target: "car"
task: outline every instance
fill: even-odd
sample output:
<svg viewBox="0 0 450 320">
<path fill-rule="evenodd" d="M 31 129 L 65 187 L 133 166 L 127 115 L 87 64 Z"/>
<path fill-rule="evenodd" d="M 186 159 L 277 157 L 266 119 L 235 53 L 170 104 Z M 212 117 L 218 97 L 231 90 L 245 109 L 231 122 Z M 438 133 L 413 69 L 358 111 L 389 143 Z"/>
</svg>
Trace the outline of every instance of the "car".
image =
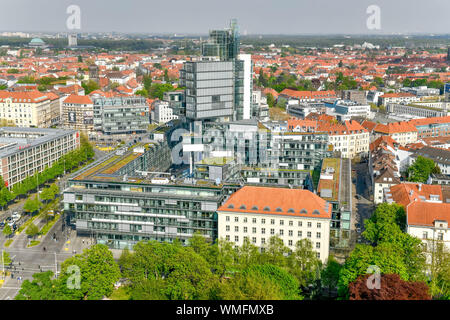
<svg viewBox="0 0 450 320">
<path fill-rule="evenodd" d="M 360 233 L 361 231 L 361 229 L 359 227 L 356 229 L 357 233 Z"/>
</svg>

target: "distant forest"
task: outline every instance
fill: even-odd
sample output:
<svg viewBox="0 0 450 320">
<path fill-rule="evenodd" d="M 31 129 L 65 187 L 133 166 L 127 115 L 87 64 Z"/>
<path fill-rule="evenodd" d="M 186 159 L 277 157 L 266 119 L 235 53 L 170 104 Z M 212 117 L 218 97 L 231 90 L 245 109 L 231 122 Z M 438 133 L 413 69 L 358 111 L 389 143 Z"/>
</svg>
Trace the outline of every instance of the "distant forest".
<svg viewBox="0 0 450 320">
<path fill-rule="evenodd" d="M 253 51 L 258 50 L 271 44 L 278 46 L 286 45 L 293 48 L 302 49 L 314 47 L 319 48 L 324 48 L 331 47 L 338 44 L 349 45 L 362 44 L 365 42 L 369 42 L 375 45 L 379 45 L 381 49 L 392 47 L 421 48 L 427 48 L 437 52 L 444 52 L 443 47 L 450 46 L 450 35 L 438 35 L 434 36 L 426 35 L 393 36 L 387 35 L 354 35 L 350 36 L 340 35 L 253 35 L 242 36 L 240 38 L 241 45 L 245 46 L 253 46 Z M 182 54 L 193 54 L 200 53 L 200 48 L 199 44 L 192 41 L 200 39 L 196 36 L 191 37 L 177 38 L 145 39 L 125 39 L 121 40 L 105 39 L 78 39 L 78 45 L 83 46 L 92 46 L 99 49 L 129 51 L 147 51 L 169 46 L 171 48 L 169 53 Z M 0 37 L 0 45 L 21 46 L 28 45 L 30 38 L 7 37 Z M 67 47 L 67 38 L 42 38 L 42 40 L 56 48 L 63 48 Z M 174 40 L 168 43 L 167 40 Z"/>
</svg>

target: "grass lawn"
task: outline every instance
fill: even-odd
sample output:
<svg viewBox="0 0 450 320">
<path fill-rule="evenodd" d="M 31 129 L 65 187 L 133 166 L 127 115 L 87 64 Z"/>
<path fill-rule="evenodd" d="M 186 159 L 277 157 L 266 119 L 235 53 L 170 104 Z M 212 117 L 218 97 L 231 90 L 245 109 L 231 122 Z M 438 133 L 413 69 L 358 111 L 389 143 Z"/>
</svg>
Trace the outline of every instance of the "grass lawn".
<svg viewBox="0 0 450 320">
<path fill-rule="evenodd" d="M 40 241 L 34 240 L 32 241 L 31 241 L 29 245 L 26 247 L 32 247 L 37 245 L 41 242 Z"/>
</svg>

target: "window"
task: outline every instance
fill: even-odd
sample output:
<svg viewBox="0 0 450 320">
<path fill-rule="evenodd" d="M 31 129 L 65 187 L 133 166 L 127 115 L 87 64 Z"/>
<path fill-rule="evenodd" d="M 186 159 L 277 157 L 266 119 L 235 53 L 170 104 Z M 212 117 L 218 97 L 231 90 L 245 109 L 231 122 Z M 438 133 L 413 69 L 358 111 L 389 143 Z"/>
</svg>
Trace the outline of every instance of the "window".
<svg viewBox="0 0 450 320">
<path fill-rule="evenodd" d="M 280 220 L 280 225 L 284 225 L 284 220 Z"/>
<path fill-rule="evenodd" d="M 293 232 L 294 231 L 290 230 L 289 229 L 288 234 L 291 238 L 293 236 Z"/>
<path fill-rule="evenodd" d="M 235 222 L 239 222 L 239 217 L 235 217 L 234 221 L 235 219 Z"/>
<path fill-rule="evenodd" d="M 226 216 L 226 220 L 227 222 L 230 221 L 230 216 Z"/>
<path fill-rule="evenodd" d="M 319 232 L 316 233 L 316 238 L 320 239 L 321 237 L 321 233 Z"/>
<path fill-rule="evenodd" d="M 298 237 L 302 237 L 302 231 L 298 231 Z"/>
<path fill-rule="evenodd" d="M 265 234 L 265 228 L 262 228 L 261 230 L 261 234 Z"/>
<path fill-rule="evenodd" d="M 311 238 L 311 232 L 307 232 L 307 237 L 310 238 Z"/>
<path fill-rule="evenodd" d="M 246 208 L 246 206 L 245 205 L 241 205 L 239 209 L 245 210 Z"/>
<path fill-rule="evenodd" d="M 277 207 L 276 210 L 276 212 L 282 212 L 282 209 L 279 207 Z"/>
<path fill-rule="evenodd" d="M 443 233 L 441 232 L 439 233 L 438 234 L 438 240 L 441 240 L 442 242 L 443 238 Z"/>
<path fill-rule="evenodd" d="M 235 242 L 239 242 L 239 236 L 235 236 Z"/>
<path fill-rule="evenodd" d="M 293 226 L 293 221 L 289 221 L 289 226 Z"/>
<path fill-rule="evenodd" d="M 428 232 L 423 232 L 423 239 L 428 239 Z"/>
<path fill-rule="evenodd" d="M 293 245 L 293 241 L 292 240 L 288 240 L 288 245 L 291 246 Z"/>
<path fill-rule="evenodd" d="M 280 228 L 279 233 L 281 236 L 284 235 L 284 231 L 285 230 L 281 229 Z"/>
<path fill-rule="evenodd" d="M 255 244 L 256 244 L 256 237 L 252 237 L 252 243 Z"/>
<path fill-rule="evenodd" d="M 300 227 L 302 227 L 302 222 L 300 220 L 298 223 L 299 228 Z"/>
<path fill-rule="evenodd" d="M 261 244 L 265 244 L 265 238 L 261 238 Z"/>
<path fill-rule="evenodd" d="M 275 220 L 273 219 L 271 219 L 271 225 L 274 225 L 275 224 Z"/>
<path fill-rule="evenodd" d="M 270 211 L 270 207 L 266 206 L 267 207 L 264 207 L 263 211 Z"/>
<path fill-rule="evenodd" d="M 307 225 L 307 227 L 312 227 L 312 223 L 310 222 L 308 222 Z"/>
<path fill-rule="evenodd" d="M 257 222 L 256 219 L 257 218 L 252 218 L 252 223 L 256 224 L 255 223 Z"/>
<path fill-rule="evenodd" d="M 235 226 L 235 232 L 239 232 L 239 227 L 237 226 Z"/>
<path fill-rule="evenodd" d="M 321 223 L 317 223 L 317 228 L 321 228 Z"/>
<path fill-rule="evenodd" d="M 319 249 L 320 249 L 320 242 L 316 242 L 316 248 Z"/>
<path fill-rule="evenodd" d="M 261 224 L 265 224 L 265 219 L 261 219 Z"/>
<path fill-rule="evenodd" d="M 252 233 L 256 233 L 256 227 L 253 227 L 252 229 Z"/>
<path fill-rule="evenodd" d="M 244 227 L 243 229 L 245 234 L 246 232 L 247 234 L 247 227 Z"/>
<path fill-rule="evenodd" d="M 318 252 L 316 254 L 318 259 L 319 258 L 320 260 L 320 253 Z"/>
<path fill-rule="evenodd" d="M 228 207 L 228 208 L 232 208 L 233 210 L 234 206 L 233 203 L 232 205 L 231 203 Z"/>
<path fill-rule="evenodd" d="M 274 229 L 270 229 L 270 234 L 273 235 L 275 234 L 275 230 Z"/>
<path fill-rule="evenodd" d="M 230 241 L 230 235 L 226 235 L 226 240 L 229 241 Z"/>
<path fill-rule="evenodd" d="M 230 231 L 230 226 L 228 224 L 226 227 L 226 231 Z"/>
<path fill-rule="evenodd" d="M 253 210 L 257 211 L 258 209 L 258 207 L 256 206 L 254 206 L 250 209 Z"/>
</svg>

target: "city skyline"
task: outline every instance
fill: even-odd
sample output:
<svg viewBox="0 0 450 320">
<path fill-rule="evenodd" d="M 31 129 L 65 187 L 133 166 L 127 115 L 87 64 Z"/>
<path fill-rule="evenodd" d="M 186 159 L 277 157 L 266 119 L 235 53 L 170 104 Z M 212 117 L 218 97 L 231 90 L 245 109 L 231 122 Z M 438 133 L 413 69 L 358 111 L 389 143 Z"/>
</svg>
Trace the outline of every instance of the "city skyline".
<svg viewBox="0 0 450 320">
<path fill-rule="evenodd" d="M 133 0 L 112 6 L 104 0 L 97 1 L 92 3 L 85 0 L 71 1 L 66 0 L 57 2 L 44 0 L 37 3 L 27 0 L 20 0 L 13 3 L 5 3 L 0 14 L 0 31 L 46 32 L 68 32 L 87 33 L 104 32 L 199 35 L 206 34 L 205 30 L 218 28 L 231 19 L 236 18 L 240 26 L 241 35 L 258 35 L 262 34 L 273 35 L 303 35 L 356 34 L 373 35 L 406 34 L 449 34 L 450 24 L 445 14 L 450 8 L 450 2 L 443 0 L 417 1 L 397 1 L 393 3 L 386 0 L 371 1 L 367 0 L 358 1 L 350 0 L 338 3 L 330 0 L 320 0 L 313 2 L 288 0 L 281 2 L 255 5 L 254 0 L 243 3 L 233 0 L 229 1 L 226 6 L 214 4 L 202 0 L 187 4 L 176 0 L 169 9 L 162 3 Z M 70 14 L 66 13 L 67 8 L 72 5 L 79 6 L 81 13 L 80 29 L 70 31 L 65 25 Z M 367 21 L 371 14 L 366 11 L 371 4 L 380 8 L 380 28 L 371 30 L 367 26 Z M 16 19 L 16 15 L 10 13 L 20 11 L 22 19 Z M 155 13 L 169 13 L 169 19 L 166 14 L 152 14 Z"/>
</svg>

